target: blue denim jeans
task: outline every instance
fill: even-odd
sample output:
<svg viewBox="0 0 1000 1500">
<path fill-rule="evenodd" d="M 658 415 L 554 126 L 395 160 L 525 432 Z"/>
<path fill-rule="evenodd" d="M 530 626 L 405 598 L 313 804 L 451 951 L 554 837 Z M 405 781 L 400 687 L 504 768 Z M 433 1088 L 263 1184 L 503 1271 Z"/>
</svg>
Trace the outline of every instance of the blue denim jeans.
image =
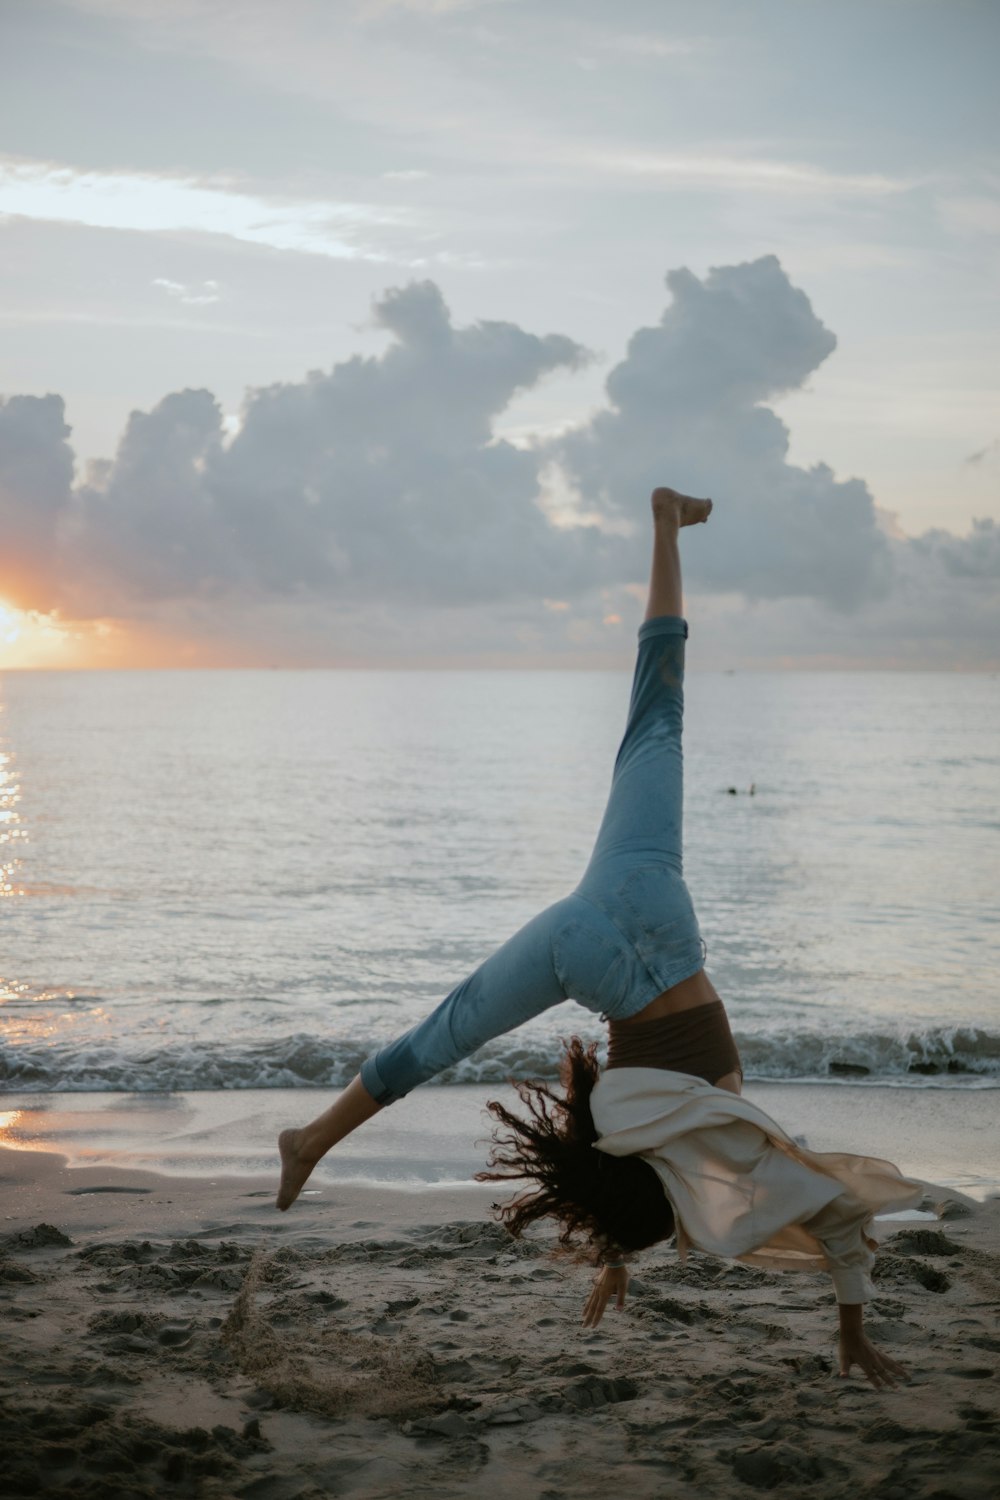
<svg viewBox="0 0 1000 1500">
<path fill-rule="evenodd" d="M 569 998 L 608 1019 L 626 1019 L 642 1010 L 654 997 L 703 968 L 703 948 L 691 900 L 682 877 L 682 745 L 684 656 L 687 625 L 680 617 L 666 616 L 644 622 L 639 631 L 638 653 L 626 730 L 616 760 L 609 799 L 591 860 L 576 890 L 535 917 L 456 987 L 424 1021 L 365 1060 L 360 1075 L 366 1090 L 381 1104 L 389 1104 L 494 1038 Z"/>
</svg>

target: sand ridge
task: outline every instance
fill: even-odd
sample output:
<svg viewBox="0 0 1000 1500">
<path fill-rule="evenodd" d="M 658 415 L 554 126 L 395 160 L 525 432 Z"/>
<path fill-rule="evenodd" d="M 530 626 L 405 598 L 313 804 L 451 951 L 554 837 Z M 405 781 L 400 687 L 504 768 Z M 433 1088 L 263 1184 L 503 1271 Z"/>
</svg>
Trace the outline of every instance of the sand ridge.
<svg viewBox="0 0 1000 1500">
<path fill-rule="evenodd" d="M 997 1494 L 1000 1450 L 998 1202 L 899 1233 L 880 1252 L 870 1332 L 913 1371 L 913 1383 L 885 1394 L 835 1375 L 835 1311 L 825 1277 L 772 1275 L 699 1255 L 681 1267 L 669 1247 L 642 1257 L 624 1314 L 609 1313 L 597 1331 L 579 1327 L 588 1271 L 554 1257 L 545 1238 L 514 1242 L 488 1218 L 435 1218 L 433 1196 L 414 1200 L 409 1216 L 393 1218 L 377 1194 L 354 1194 L 352 1219 L 318 1205 L 276 1234 L 247 1184 L 148 1189 L 156 1196 L 72 1195 L 65 1172 L 43 1199 L 50 1221 L 0 1223 L 0 1440 L 5 1456 L 0 1493 L 114 1499 L 165 1494 L 314 1500 L 333 1495 L 493 1496 L 497 1491 L 566 1500 L 626 1486 L 633 1497 L 719 1497 L 772 1490 L 794 1496 L 981 1500 Z M 114 1205 L 143 1224 L 117 1234 Z"/>
</svg>

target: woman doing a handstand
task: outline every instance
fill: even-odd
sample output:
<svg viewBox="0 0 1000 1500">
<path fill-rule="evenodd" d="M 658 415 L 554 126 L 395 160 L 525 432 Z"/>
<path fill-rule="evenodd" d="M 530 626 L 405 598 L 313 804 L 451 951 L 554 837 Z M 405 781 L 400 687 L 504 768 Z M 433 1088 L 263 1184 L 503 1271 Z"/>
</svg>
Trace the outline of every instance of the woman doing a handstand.
<svg viewBox="0 0 1000 1500">
<path fill-rule="evenodd" d="M 542 1216 L 558 1220 L 564 1245 L 582 1233 L 602 1267 L 584 1310 L 584 1323 L 595 1327 L 612 1297 L 622 1306 L 628 1282 L 625 1255 L 676 1235 L 681 1255 L 690 1247 L 771 1268 L 830 1270 L 839 1304 L 841 1375 L 858 1363 L 875 1386 L 890 1385 L 906 1371 L 869 1342 L 862 1327 L 863 1303 L 870 1299 L 873 1243 L 866 1234 L 873 1214 L 915 1205 L 922 1189 L 881 1160 L 801 1149 L 763 1112 L 739 1096 L 743 1073 L 724 1007 L 705 971 L 699 929 L 682 873 L 682 730 L 685 639 L 678 537 L 682 528 L 708 520 L 713 504 L 660 487 L 652 495 L 654 534 L 649 601 L 639 645 L 626 731 L 616 760 L 610 797 L 590 863 L 575 891 L 534 918 L 446 997 L 430 1017 L 364 1061 L 360 1073 L 320 1117 L 279 1137 L 282 1168 L 277 1207 L 291 1206 L 321 1156 L 375 1113 L 491 1040 L 570 997 L 609 1022 L 609 1062 L 599 1075 L 595 1049 L 572 1039 L 563 1062 L 564 1097 L 539 1084 L 517 1084 L 527 1119 L 494 1102 L 489 1109 L 509 1132 L 497 1137 L 484 1180 L 534 1179 L 538 1186 L 499 1210 L 515 1235 Z"/>
</svg>

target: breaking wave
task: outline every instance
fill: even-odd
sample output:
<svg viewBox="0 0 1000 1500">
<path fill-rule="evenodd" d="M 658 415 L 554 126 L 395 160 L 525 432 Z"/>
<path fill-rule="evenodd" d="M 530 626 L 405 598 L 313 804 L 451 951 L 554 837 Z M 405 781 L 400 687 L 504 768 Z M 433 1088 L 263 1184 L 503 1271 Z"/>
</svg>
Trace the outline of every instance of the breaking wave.
<svg viewBox="0 0 1000 1500">
<path fill-rule="evenodd" d="M 84 1091 L 160 1092 L 265 1088 L 340 1088 L 354 1076 L 363 1058 L 378 1044 L 298 1033 L 281 1038 L 169 1044 L 155 1049 L 114 1045 L 24 1041 L 0 1046 L 0 1090 L 21 1092 Z M 1000 1087 L 1000 1033 L 970 1026 L 941 1027 L 834 1034 L 804 1030 L 736 1031 L 747 1080 L 866 1083 L 897 1086 Z M 558 1038 L 524 1041 L 515 1034 L 499 1039 L 435 1080 L 439 1084 L 495 1083 L 514 1077 L 555 1078 L 560 1049 Z"/>
</svg>

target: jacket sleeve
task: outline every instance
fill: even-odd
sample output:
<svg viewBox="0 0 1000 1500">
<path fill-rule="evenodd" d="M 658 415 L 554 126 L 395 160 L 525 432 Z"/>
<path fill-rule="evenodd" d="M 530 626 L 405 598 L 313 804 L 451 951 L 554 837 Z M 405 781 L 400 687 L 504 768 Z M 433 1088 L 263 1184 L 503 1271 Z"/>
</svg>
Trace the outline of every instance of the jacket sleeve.
<svg viewBox="0 0 1000 1500">
<path fill-rule="evenodd" d="M 869 1209 L 846 1191 L 834 1199 L 803 1225 L 821 1244 L 833 1282 L 837 1301 L 842 1304 L 859 1304 L 871 1300 L 876 1293 L 870 1278 L 875 1256 L 871 1244 L 864 1231 L 872 1215 Z"/>
</svg>

